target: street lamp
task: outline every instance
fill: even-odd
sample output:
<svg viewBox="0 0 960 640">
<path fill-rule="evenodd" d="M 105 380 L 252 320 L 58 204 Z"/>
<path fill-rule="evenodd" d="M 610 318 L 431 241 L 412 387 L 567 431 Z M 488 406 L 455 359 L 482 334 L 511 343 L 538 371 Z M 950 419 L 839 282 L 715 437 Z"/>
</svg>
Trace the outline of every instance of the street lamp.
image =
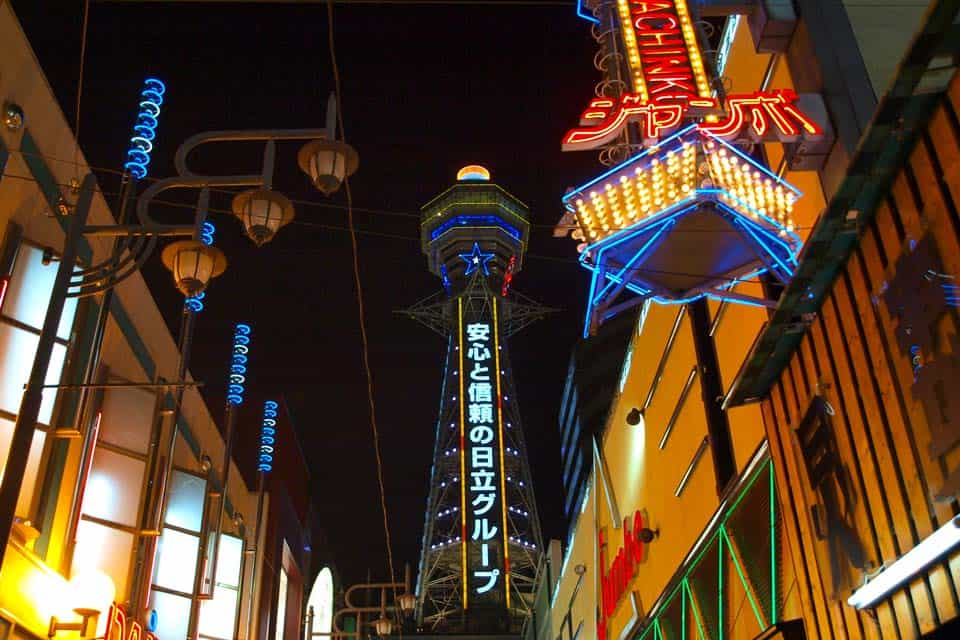
<svg viewBox="0 0 960 640">
<path fill-rule="evenodd" d="M 222 131 L 205 132 L 187 139 L 175 153 L 176 175 L 153 183 L 136 199 L 137 224 L 124 224 L 125 199 L 121 204 L 118 216 L 121 224 L 91 225 L 87 222 L 97 181 L 91 173 L 81 181 L 76 204 L 62 212 L 69 218 L 62 251 L 32 367 L 20 405 L 9 449 L 6 470 L 0 482 L 0 554 L 7 548 L 40 408 L 45 378 L 50 361 L 63 308 L 68 297 L 81 298 L 106 293 L 138 271 L 155 249 L 160 237 L 182 238 L 164 249 L 162 257 L 179 290 L 186 296 L 196 295 L 226 268 L 226 259 L 220 251 L 201 242 L 201 229 L 208 214 L 211 188 L 250 188 L 272 199 L 270 208 L 257 207 L 252 197 L 245 217 L 241 217 L 249 236 L 260 246 L 292 218 L 292 206 L 282 207 L 286 199 L 271 192 L 277 141 L 313 141 L 335 141 L 335 100 L 328 101 L 327 127 L 320 129 Z M 240 175 L 199 175 L 189 169 L 185 158 L 199 145 L 234 141 L 261 142 L 264 146 L 262 167 L 259 173 Z M 150 216 L 149 206 L 160 193 L 174 189 L 199 191 L 192 225 L 160 224 Z M 164 489 L 172 472 L 174 446 L 177 436 L 177 419 L 174 415 L 166 446 L 167 456 L 144 522 L 150 521 L 140 536 L 156 536 L 167 501 Z M 78 252 L 86 237 L 116 237 L 112 252 L 103 260 L 85 268 L 77 268 Z M 174 387 L 182 387 L 186 376 L 194 310 L 185 307 L 180 339 L 180 362 Z M 335 163 L 331 166 L 316 161 L 310 177 L 323 193 L 328 193 L 329 186 L 351 173 Z M 10 129 L 23 121 L 23 112 L 6 104 L 3 122 Z M 136 607 L 145 600 L 149 576 L 140 576 L 134 583 Z M 336 143 L 341 153 L 356 169 L 356 152 L 342 143 Z M 281 205 L 275 212 L 273 202 Z"/>
<path fill-rule="evenodd" d="M 181 240 L 168 245 L 163 251 L 161 256 L 163 264 L 171 271 L 176 285 L 186 298 L 195 296 L 204 291 L 212 278 L 217 277 L 223 273 L 226 267 L 227 261 L 222 251 L 215 247 L 206 245 L 196 240 Z"/>
<path fill-rule="evenodd" d="M 258 246 L 262 245 L 271 240 L 279 229 L 289 223 L 294 217 L 293 205 L 288 198 L 272 190 L 255 189 L 242 192 L 233 199 L 232 208 L 234 215 L 240 219 L 249 238 Z"/>
<path fill-rule="evenodd" d="M 391 635 L 393 622 L 389 618 L 383 617 L 374 621 L 374 627 L 377 634 L 381 637 Z"/>
<path fill-rule="evenodd" d="M 327 197 L 338 190 L 344 178 L 353 174 L 358 167 L 358 154 L 347 144 L 334 140 L 319 139 L 313 141 L 303 146 L 298 155 L 298 163 L 301 168 L 311 179 L 315 187 Z"/>
</svg>

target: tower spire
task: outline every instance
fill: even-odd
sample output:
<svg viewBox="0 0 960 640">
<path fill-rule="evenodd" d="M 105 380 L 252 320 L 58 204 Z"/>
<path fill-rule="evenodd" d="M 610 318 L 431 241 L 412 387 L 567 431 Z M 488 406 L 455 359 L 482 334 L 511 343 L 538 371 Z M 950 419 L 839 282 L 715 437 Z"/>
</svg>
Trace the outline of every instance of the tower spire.
<svg viewBox="0 0 960 640">
<path fill-rule="evenodd" d="M 513 276 L 521 270 L 529 232 L 529 211 L 523 203 L 491 181 L 488 170 L 474 164 L 459 171 L 457 183 L 424 206 L 421 221 L 422 248 L 431 271 L 441 279 L 443 290 L 402 312 L 447 338 L 447 349 L 418 578 L 418 625 L 427 630 L 474 633 L 519 632 L 532 599 L 542 546 L 539 523 L 506 342 L 506 338 L 552 310 L 511 291 Z"/>
</svg>

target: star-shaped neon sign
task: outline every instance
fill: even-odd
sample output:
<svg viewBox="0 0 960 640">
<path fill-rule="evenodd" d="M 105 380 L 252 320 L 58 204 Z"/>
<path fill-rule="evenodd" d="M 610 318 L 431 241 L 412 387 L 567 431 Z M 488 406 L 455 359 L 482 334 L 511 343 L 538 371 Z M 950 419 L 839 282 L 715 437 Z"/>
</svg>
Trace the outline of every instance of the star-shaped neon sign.
<svg viewBox="0 0 960 640">
<path fill-rule="evenodd" d="M 495 257 L 495 253 L 486 253 L 482 252 L 477 242 L 475 242 L 470 253 L 462 253 L 458 256 L 465 261 L 467 265 L 464 275 L 470 275 L 479 268 L 482 268 L 484 275 L 489 275 L 488 263 Z"/>
</svg>

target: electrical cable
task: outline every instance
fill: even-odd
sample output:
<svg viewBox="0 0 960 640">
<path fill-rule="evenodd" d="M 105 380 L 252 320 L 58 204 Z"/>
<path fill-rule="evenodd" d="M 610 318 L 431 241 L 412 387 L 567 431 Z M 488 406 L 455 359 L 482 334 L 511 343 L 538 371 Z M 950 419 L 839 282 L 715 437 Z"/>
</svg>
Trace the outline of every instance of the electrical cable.
<svg viewBox="0 0 960 640">
<path fill-rule="evenodd" d="M 400 240 L 419 243 L 421 239 L 417 236 L 398 234 L 360 229 L 353 226 L 352 232 L 359 235 Z M 655 275 L 665 275 L 700 278 L 714 274 L 700 274 L 685 272 L 651 269 L 643 267 L 632 267 L 626 270 L 632 273 L 645 273 Z M 580 264 L 579 258 L 565 258 L 527 252 L 524 258 L 547 261 L 575 266 Z M 329 224 L 304 221 L 295 219 L 291 224 L 307 227 L 342 232 L 351 232 L 351 228 Z M 192 204 L 155 199 L 152 203 L 166 206 L 192 210 L 196 207 Z M 3 174 L 4 178 L 20 179 L 32 182 L 37 182 L 34 178 L 9 174 Z M 232 216 L 232 212 L 224 209 L 208 208 L 210 213 Z M 320 252 L 308 250 L 300 251 L 293 250 L 282 252 L 289 254 L 310 254 Z M 114 196 L 118 193 L 100 191 L 102 196 Z M 731 281 L 741 281 L 736 278 L 726 278 Z M 712 230 L 702 230 L 707 233 L 716 232 Z M 58 185 L 66 188 L 70 185 Z M 697 230 L 688 230 L 688 232 L 697 232 Z"/>
<path fill-rule="evenodd" d="M 352 263 L 358 309 L 358 321 L 361 338 L 361 348 L 366 379 L 367 395 L 375 456 L 389 572 L 389 582 L 395 585 L 396 576 L 393 558 L 387 505 L 379 434 L 376 419 L 372 372 L 369 360 L 369 353 L 362 284 L 360 275 L 358 242 L 354 222 L 352 203 L 352 193 L 348 175 L 344 174 L 343 182 L 347 203 L 347 213 L 352 252 Z M 328 36 L 328 43 L 334 80 L 335 98 L 337 113 L 337 125 L 340 131 L 341 140 L 346 145 L 346 139 L 342 106 L 341 81 L 336 55 L 333 19 L 333 0 L 327 0 Z M 400 603 L 394 586 L 394 603 Z"/>
<path fill-rule="evenodd" d="M 353 206 L 353 213 L 364 213 L 374 216 L 395 217 L 422 220 L 422 213 L 406 211 L 361 207 Z M 347 206 L 332 203 L 293 198 L 288 198 L 291 203 L 302 207 L 339 210 L 347 211 Z M 670 232 L 674 234 L 689 233 L 712 233 L 719 234 L 740 233 L 735 229 L 675 229 Z M 15 150 L 21 155 L 41 158 L 48 161 L 70 163 L 68 161 L 41 154 L 36 154 Z M 557 224 L 528 222 L 530 228 L 548 230 L 552 233 Z M 87 165 L 91 172 L 99 172 L 119 175 L 123 175 L 123 171 L 102 167 L 94 167 Z M 220 188 L 209 188 L 210 192 L 233 196 L 238 192 Z M 175 206 L 193 206 L 154 199 L 152 202 Z M 812 230 L 814 225 L 807 226 L 795 226 L 794 231 Z M 155 182 L 161 179 L 148 176 L 140 182 Z M 37 182 L 32 178 L 21 176 L 12 176 L 7 175 L 3 177 L 12 177 Z M 608 231 L 618 231 L 630 227 L 611 227 Z M 64 184 L 58 184 L 59 187 L 73 189 L 74 185 Z M 311 224 L 295 219 L 292 224 Z M 220 210 L 221 213 L 233 214 Z M 219 211 L 211 209 L 214 213 Z"/>
<path fill-rule="evenodd" d="M 85 0 L 81 34 L 81 46 L 79 64 L 77 96 L 76 100 L 75 111 L 74 160 L 73 158 L 74 171 L 79 165 L 78 158 L 80 146 L 80 120 L 84 73 L 85 53 L 86 49 L 90 0 Z"/>
</svg>

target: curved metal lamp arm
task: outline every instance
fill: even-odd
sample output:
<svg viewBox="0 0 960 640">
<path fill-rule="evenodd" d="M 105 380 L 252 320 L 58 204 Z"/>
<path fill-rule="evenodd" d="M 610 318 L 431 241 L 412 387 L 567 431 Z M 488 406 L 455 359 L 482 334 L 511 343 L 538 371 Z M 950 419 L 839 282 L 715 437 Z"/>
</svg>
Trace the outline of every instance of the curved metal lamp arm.
<svg viewBox="0 0 960 640">
<path fill-rule="evenodd" d="M 260 182 L 268 188 L 272 185 L 276 141 L 297 140 L 310 140 L 330 137 L 330 132 L 328 128 L 314 129 L 264 130 L 219 131 L 204 132 L 192 136 L 182 143 L 176 152 L 174 160 L 176 169 L 179 176 L 190 179 L 204 177 L 192 172 L 187 165 L 186 158 L 194 149 L 204 144 L 217 142 L 256 141 L 265 141 L 263 172 L 261 176 L 257 176 Z M 216 177 L 209 177 L 210 180 L 216 180 Z M 243 176 L 249 179 L 254 176 Z"/>
</svg>

